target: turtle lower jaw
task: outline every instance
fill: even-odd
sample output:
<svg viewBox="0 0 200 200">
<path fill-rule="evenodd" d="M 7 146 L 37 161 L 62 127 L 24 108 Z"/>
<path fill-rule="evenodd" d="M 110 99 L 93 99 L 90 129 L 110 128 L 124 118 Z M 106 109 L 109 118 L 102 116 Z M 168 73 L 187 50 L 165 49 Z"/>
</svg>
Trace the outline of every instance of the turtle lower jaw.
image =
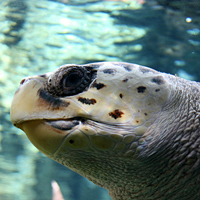
<svg viewBox="0 0 200 200">
<path fill-rule="evenodd" d="M 63 119 L 39 119 L 29 120 L 22 122 L 18 123 L 16 126 L 22 129 L 26 134 L 29 139 L 36 148 L 49 157 L 52 158 L 56 152 L 61 151 L 63 147 L 65 149 L 80 150 L 89 148 L 91 142 L 88 138 L 88 136 L 95 135 L 100 137 L 99 141 L 95 140 L 93 142 L 97 149 L 104 150 L 108 150 L 113 148 L 112 144 L 113 144 L 112 138 L 108 140 L 104 135 L 101 135 L 101 132 L 108 135 L 125 134 L 130 134 L 130 126 L 126 130 L 126 126 L 122 124 L 111 124 L 95 120 L 90 118 L 78 117 Z M 107 147 L 105 144 L 107 140 Z"/>
<path fill-rule="evenodd" d="M 43 153 L 48 156 L 51 157 L 57 150 L 60 146 L 67 135 L 69 135 L 72 130 L 74 130 L 74 127 L 78 126 L 80 123 L 80 121 L 76 119 L 58 120 L 52 120 L 41 119 L 37 120 L 32 120 L 26 121 L 16 124 L 16 126 L 24 131 L 29 139 L 33 145 Z"/>
</svg>

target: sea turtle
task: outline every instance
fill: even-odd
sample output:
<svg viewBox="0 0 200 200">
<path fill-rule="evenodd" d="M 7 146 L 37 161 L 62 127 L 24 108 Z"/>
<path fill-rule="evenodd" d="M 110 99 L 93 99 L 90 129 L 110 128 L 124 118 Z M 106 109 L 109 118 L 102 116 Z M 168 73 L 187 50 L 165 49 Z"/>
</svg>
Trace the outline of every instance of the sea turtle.
<svg viewBox="0 0 200 200">
<path fill-rule="evenodd" d="M 92 181 L 96 184 L 107 189 L 113 200 L 200 200 L 200 126 L 199 122 L 200 104 L 200 84 L 154 70 L 140 65 L 121 62 L 101 62 L 83 65 L 69 64 L 59 67 L 56 71 L 41 75 L 28 77 L 22 80 L 19 88 L 15 93 L 11 108 L 11 119 L 13 124 L 24 131 L 30 140 L 39 150 L 52 159 L 64 165 Z"/>
</svg>

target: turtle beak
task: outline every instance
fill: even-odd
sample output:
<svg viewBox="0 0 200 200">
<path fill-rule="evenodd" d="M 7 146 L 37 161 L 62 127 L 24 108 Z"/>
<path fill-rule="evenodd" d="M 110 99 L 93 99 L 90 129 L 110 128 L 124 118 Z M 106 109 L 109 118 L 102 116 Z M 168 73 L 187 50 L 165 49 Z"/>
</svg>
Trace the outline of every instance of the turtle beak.
<svg viewBox="0 0 200 200">
<path fill-rule="evenodd" d="M 36 115 L 33 113 L 36 113 L 36 107 L 35 107 L 38 100 L 37 90 L 38 91 L 42 86 L 43 88 L 43 83 L 39 81 L 36 79 L 25 79 L 27 80 L 23 79 L 18 89 L 15 93 L 11 106 L 10 117 L 11 115 L 11 121 L 13 124 L 14 125 L 22 129 L 20 123 L 27 120 L 30 120 L 30 116 Z"/>
<path fill-rule="evenodd" d="M 44 78 L 40 76 L 35 76 L 33 77 L 29 77 L 26 79 L 21 81 L 21 84 L 15 94 L 11 105 L 11 109 L 10 114 L 13 125 L 23 130 L 22 122 L 33 120 L 40 120 L 47 119 L 51 120 L 66 119 L 70 118 L 75 117 L 77 112 L 70 108 L 74 106 L 74 102 L 70 99 L 66 99 L 56 98 L 44 91 L 44 87 L 47 78 Z"/>
<path fill-rule="evenodd" d="M 56 129 L 49 125 L 45 123 L 45 117 L 42 112 L 42 108 L 38 108 L 38 104 L 40 101 L 37 91 L 43 88 L 43 82 L 41 78 L 36 77 L 32 78 L 22 79 L 20 86 L 15 94 L 12 102 L 10 116 L 11 114 L 11 120 L 14 125 L 24 131 L 29 139 L 34 145 L 37 148 L 42 152 L 48 156 L 52 155 L 57 149 L 62 142 L 63 139 L 67 133 L 63 131 Z M 46 113 L 47 118 L 48 113 Z"/>
<path fill-rule="evenodd" d="M 14 96 L 11 107 L 10 115 L 12 124 L 24 131 L 29 139 L 34 145 L 37 148 L 43 153 L 48 156 L 51 157 L 54 153 L 59 147 L 66 136 L 70 133 L 71 129 L 76 129 L 78 124 L 69 119 L 73 118 L 79 110 L 83 112 L 79 107 L 78 111 L 71 109 L 75 106 L 73 101 L 69 99 L 57 98 L 45 92 L 44 87 L 47 78 L 39 76 L 33 76 L 22 80 L 20 85 Z"/>
</svg>

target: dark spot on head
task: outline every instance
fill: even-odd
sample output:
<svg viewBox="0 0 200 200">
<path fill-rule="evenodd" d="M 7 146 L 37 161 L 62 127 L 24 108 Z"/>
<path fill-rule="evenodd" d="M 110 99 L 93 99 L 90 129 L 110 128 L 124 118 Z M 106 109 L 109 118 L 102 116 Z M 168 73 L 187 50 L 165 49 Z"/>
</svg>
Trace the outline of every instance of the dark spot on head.
<svg viewBox="0 0 200 200">
<path fill-rule="evenodd" d="M 149 114 L 145 113 L 143 114 L 146 116 Z"/>
<path fill-rule="evenodd" d="M 109 113 L 109 117 L 110 116 L 115 119 L 120 118 L 121 118 L 124 113 L 118 109 L 115 110 Z"/>
<path fill-rule="evenodd" d="M 156 89 L 155 92 L 159 92 L 160 90 L 161 89 Z"/>
<path fill-rule="evenodd" d="M 137 89 L 138 93 L 144 93 L 146 89 L 147 88 L 143 86 L 139 86 Z"/>
<path fill-rule="evenodd" d="M 123 94 L 119 93 L 121 94 L 119 94 L 120 98 L 123 98 Z"/>
<path fill-rule="evenodd" d="M 48 93 L 43 89 L 39 89 L 41 90 L 38 90 L 38 94 L 41 99 L 47 104 L 49 104 L 50 107 L 51 105 L 53 110 L 59 109 L 62 105 L 62 107 L 66 107 L 69 106 L 70 103 L 62 101 L 62 100 L 53 96 Z"/>
<path fill-rule="evenodd" d="M 152 82 L 158 84 L 159 85 L 164 84 L 164 80 L 162 76 L 156 76 L 158 77 L 153 77 L 155 78 L 151 79 Z"/>
<path fill-rule="evenodd" d="M 74 142 L 75 141 L 71 139 L 70 141 L 69 139 L 69 143 L 73 144 Z"/>
<path fill-rule="evenodd" d="M 38 76 L 41 77 L 45 78 L 46 76 L 46 74 L 42 74 Z"/>
<path fill-rule="evenodd" d="M 116 72 L 116 70 L 114 69 L 107 69 L 103 70 L 103 73 L 112 74 L 114 75 Z"/>
<path fill-rule="evenodd" d="M 136 123 L 139 123 L 139 120 L 136 120 Z"/>
<path fill-rule="evenodd" d="M 128 78 L 124 78 L 126 79 L 122 80 L 122 82 L 127 82 L 128 80 Z"/>
<path fill-rule="evenodd" d="M 124 69 L 128 71 L 132 71 L 132 66 L 127 65 L 123 67 L 125 68 Z"/>
<path fill-rule="evenodd" d="M 130 79 L 134 79 L 133 78 L 132 76 L 128 76 L 122 80 L 122 82 L 126 82 Z"/>
<path fill-rule="evenodd" d="M 91 99 L 80 97 L 78 97 L 78 101 L 82 102 L 81 103 L 90 105 L 91 104 L 93 105 L 98 102 L 94 99 L 93 98 Z"/>
<path fill-rule="evenodd" d="M 25 81 L 26 79 L 22 79 L 20 82 L 21 86 Z"/>
<path fill-rule="evenodd" d="M 93 87 L 94 87 L 98 90 L 103 89 L 101 88 L 105 87 L 107 86 L 102 83 L 98 83 L 94 82 L 92 86 Z"/>
</svg>

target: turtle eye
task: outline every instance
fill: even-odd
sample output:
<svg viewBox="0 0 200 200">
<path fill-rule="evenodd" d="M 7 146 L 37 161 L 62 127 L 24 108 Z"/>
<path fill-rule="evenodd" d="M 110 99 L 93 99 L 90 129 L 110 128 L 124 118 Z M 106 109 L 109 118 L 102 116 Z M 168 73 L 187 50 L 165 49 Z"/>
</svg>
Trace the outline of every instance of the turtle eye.
<svg viewBox="0 0 200 200">
<path fill-rule="evenodd" d="M 64 89 L 66 89 L 70 90 L 74 89 L 79 86 L 82 82 L 83 81 L 82 79 L 84 78 L 84 74 L 81 73 L 77 71 L 78 72 L 73 72 L 66 74 L 67 75 L 63 77 L 62 82 L 61 82 Z"/>
<path fill-rule="evenodd" d="M 65 65 L 67 66 L 62 66 L 51 75 L 48 80 L 47 83 L 46 91 L 47 91 L 54 96 L 59 97 L 69 96 L 77 94 L 82 92 L 88 88 L 93 78 L 93 73 L 91 73 L 91 69 L 81 66 L 77 66 L 71 65 L 73 66 Z"/>
<path fill-rule="evenodd" d="M 90 78 L 90 74 L 85 68 L 81 67 L 71 67 L 73 68 L 68 68 L 68 70 L 64 73 L 62 78 L 60 82 L 60 86 L 62 89 L 63 95 L 61 96 L 67 96 L 77 94 L 81 92 L 88 86 Z"/>
</svg>

